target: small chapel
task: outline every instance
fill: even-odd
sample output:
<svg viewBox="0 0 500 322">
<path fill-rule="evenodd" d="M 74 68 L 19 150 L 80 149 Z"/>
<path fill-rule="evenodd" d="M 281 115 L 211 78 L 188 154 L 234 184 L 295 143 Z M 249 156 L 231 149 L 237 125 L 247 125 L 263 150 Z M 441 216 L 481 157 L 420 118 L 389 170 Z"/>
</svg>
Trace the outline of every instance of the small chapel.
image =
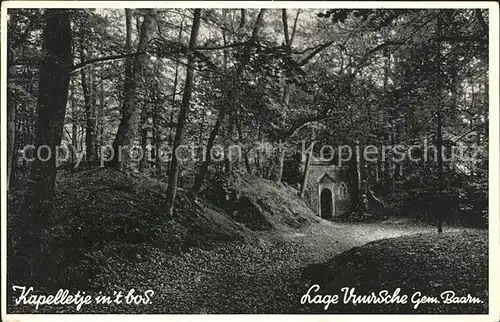
<svg viewBox="0 0 500 322">
<path fill-rule="evenodd" d="M 309 207 L 319 216 L 324 219 L 328 220 L 341 215 L 349 210 L 350 202 L 350 190 L 348 187 L 349 183 L 348 170 L 348 166 L 339 166 L 330 162 L 324 162 L 313 157 L 310 161 L 308 173 L 305 177 L 307 178 L 306 189 L 304 194 L 304 198 Z M 304 159 L 301 164 L 301 172 L 304 173 L 306 166 L 306 162 Z"/>
</svg>

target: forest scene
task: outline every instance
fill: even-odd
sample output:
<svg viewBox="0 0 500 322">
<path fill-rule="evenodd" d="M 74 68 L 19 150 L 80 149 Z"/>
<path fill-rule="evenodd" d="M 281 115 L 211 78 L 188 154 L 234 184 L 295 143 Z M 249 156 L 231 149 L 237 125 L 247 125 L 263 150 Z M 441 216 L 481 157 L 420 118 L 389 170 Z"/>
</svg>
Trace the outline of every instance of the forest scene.
<svg viewBox="0 0 500 322">
<path fill-rule="evenodd" d="M 7 313 L 284 313 L 307 314 L 369 313 L 488 313 L 489 9 L 301 9 L 149 8 L 7 9 L 7 57 L 7 142 L 1 142 L 7 148 Z M 35 305 L 37 295 L 54 294 L 60 289 L 89 294 L 135 294 L 142 303 L 107 303 Z M 379 298 L 381 290 L 408 296 L 407 303 L 345 301 L 344 287 Z M 340 294 L 341 302 L 328 305 L 315 294 Z M 34 288 L 20 301 L 20 286 Z M 425 296 L 437 298 L 437 302 L 418 300 Z"/>
</svg>

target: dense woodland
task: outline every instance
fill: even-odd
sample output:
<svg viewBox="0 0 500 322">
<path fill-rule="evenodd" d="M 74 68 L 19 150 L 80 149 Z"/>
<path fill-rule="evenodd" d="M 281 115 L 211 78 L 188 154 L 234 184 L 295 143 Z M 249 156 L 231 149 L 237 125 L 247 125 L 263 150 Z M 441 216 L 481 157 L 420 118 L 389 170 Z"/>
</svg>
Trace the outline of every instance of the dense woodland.
<svg viewBox="0 0 500 322">
<path fill-rule="evenodd" d="M 438 153 L 421 162 L 367 161 L 352 157 L 352 213 L 362 211 L 361 194 L 369 192 L 384 203 L 393 214 L 430 220 L 480 224 L 487 224 L 488 159 L 488 11 L 480 9 L 447 10 L 307 9 L 204 9 L 8 9 L 8 185 L 10 191 L 23 191 L 23 200 L 16 212 L 22 216 L 31 236 L 25 242 L 41 239 L 39 227 L 51 212 L 57 168 L 98 164 L 106 158 L 105 166 L 142 174 L 168 184 L 168 193 L 157 209 L 166 221 L 174 216 L 178 187 L 187 190 L 189 198 L 196 199 L 210 175 L 252 175 L 300 188 L 303 174 L 299 169 L 301 145 L 315 143 L 317 154 L 321 145 L 344 145 L 409 146 L 426 142 L 437 147 Z M 31 143 L 36 147 L 47 145 L 53 150 L 62 144 L 70 147 L 70 155 L 58 165 L 53 157 L 45 163 L 38 158 L 31 162 L 22 159 L 20 151 Z M 174 149 L 182 144 L 197 146 L 196 157 L 180 161 L 174 153 L 167 161 L 158 152 L 163 143 Z M 242 158 L 235 161 L 222 152 L 221 162 L 214 162 L 209 153 L 214 145 L 228 146 L 242 144 Z M 110 158 L 103 146 L 140 146 L 147 155 L 139 161 L 131 154 Z M 476 161 L 466 157 L 451 163 L 445 157 L 453 147 L 461 147 L 467 157 L 479 151 Z M 413 153 L 423 155 L 424 149 L 416 148 Z M 38 251 L 33 250 L 34 263 Z"/>
</svg>

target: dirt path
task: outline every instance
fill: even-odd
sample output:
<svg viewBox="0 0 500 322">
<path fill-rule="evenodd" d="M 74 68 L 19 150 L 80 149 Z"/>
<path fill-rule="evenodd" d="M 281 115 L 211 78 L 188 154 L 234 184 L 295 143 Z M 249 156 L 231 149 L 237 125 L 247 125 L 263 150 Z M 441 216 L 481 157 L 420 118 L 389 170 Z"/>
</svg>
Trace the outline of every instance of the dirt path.
<svg viewBox="0 0 500 322">
<path fill-rule="evenodd" d="M 296 295 L 299 291 L 297 282 L 303 268 L 311 264 L 325 261 L 347 249 L 380 239 L 434 231 L 434 227 L 392 223 L 362 224 L 341 224 L 326 222 L 319 225 L 315 225 L 299 232 L 291 232 L 283 234 L 264 232 L 261 236 L 261 244 L 257 246 L 228 246 L 208 251 L 196 250 L 182 258 L 180 266 L 190 271 L 173 273 L 181 280 L 165 282 L 176 284 L 175 288 L 164 288 L 156 299 L 163 303 L 162 312 L 183 313 L 286 313 L 296 300 Z M 172 266 L 170 273 L 176 271 Z M 461 230 L 456 228 L 447 230 Z"/>
<path fill-rule="evenodd" d="M 223 313 L 291 313 L 291 307 L 296 307 L 297 295 L 304 293 L 308 290 L 302 290 L 298 282 L 303 269 L 311 264 L 323 262 L 348 249 L 379 239 L 429 232 L 434 232 L 434 227 L 399 223 L 341 224 L 323 221 L 300 231 L 274 232 L 261 232 L 259 245 L 237 244 L 222 244 L 214 249 L 208 250 L 197 248 L 177 256 L 167 256 L 160 251 L 144 260 L 131 262 L 119 269 L 126 273 L 120 279 L 119 285 L 107 285 L 111 289 L 126 292 L 133 287 L 139 294 L 149 289 L 154 291 L 153 301 L 150 305 L 105 306 L 90 305 L 83 308 L 79 313 Z M 53 307 L 46 306 L 40 309 L 37 313 L 75 313 L 73 306 Z M 17 312 L 18 308 L 13 307 L 11 313 Z M 447 231 L 463 229 L 447 229 Z"/>
</svg>

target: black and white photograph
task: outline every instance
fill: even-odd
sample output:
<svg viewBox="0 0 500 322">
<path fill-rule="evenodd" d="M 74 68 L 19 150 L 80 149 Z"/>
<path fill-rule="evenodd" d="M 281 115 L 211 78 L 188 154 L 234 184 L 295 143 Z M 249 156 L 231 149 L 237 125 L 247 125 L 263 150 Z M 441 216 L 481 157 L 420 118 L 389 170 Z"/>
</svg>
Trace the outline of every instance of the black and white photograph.
<svg viewBox="0 0 500 322">
<path fill-rule="evenodd" d="M 498 3 L 364 2 L 154 2 L 8 1 L 2 4 L 2 118 L 2 321 L 24 321 L 32 315 L 59 314 L 273 314 L 335 319 L 335 315 L 358 314 L 453 315 L 476 314 L 491 322 L 500 320 L 498 284 L 499 224 Z"/>
</svg>

